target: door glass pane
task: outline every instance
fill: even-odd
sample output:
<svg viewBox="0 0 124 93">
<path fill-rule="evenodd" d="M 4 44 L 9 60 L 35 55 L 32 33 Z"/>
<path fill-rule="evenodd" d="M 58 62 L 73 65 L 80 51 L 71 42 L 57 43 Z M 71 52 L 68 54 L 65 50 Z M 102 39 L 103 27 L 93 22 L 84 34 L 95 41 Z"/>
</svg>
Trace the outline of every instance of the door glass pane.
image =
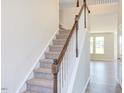
<svg viewBox="0 0 124 93">
<path fill-rule="evenodd" d="M 119 47 L 120 45 L 119 49 L 120 47 L 120 55 L 122 55 L 122 36 L 120 36 L 119 45 L 120 43 Z"/>
<path fill-rule="evenodd" d="M 104 37 L 96 37 L 95 40 L 95 53 L 98 54 L 104 54 Z"/>
<path fill-rule="evenodd" d="M 92 55 L 93 51 L 93 37 L 90 37 L 90 52 Z"/>
</svg>

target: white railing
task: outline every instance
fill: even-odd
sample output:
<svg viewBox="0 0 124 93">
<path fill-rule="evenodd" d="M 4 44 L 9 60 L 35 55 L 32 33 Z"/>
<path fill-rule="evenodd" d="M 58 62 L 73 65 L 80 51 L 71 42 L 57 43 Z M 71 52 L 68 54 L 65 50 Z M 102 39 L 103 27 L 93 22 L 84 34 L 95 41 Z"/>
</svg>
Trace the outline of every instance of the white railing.
<svg viewBox="0 0 124 93">
<path fill-rule="evenodd" d="M 112 4 L 118 2 L 118 0 L 90 0 L 87 2 L 91 5 L 100 4 Z"/>
<path fill-rule="evenodd" d="M 60 66 L 58 74 L 58 86 L 59 92 L 57 93 L 67 93 L 67 90 L 69 85 L 71 81 L 70 82 L 71 79 L 70 78 L 72 77 L 73 73 L 73 69 L 75 65 L 76 61 L 76 45 L 75 47 L 76 43 L 75 39 L 76 41 L 75 31 L 71 39 L 65 54 Z"/>
<path fill-rule="evenodd" d="M 72 79 L 71 78 L 73 77 L 74 73 L 73 73 L 75 69 L 75 65 L 77 64 L 76 59 L 77 61 L 78 57 L 76 57 L 76 29 L 75 27 L 74 32 L 71 38 L 65 54 L 61 63 L 60 68 L 59 66 L 58 79 L 58 85 L 57 83 L 58 87 L 58 93 L 69 93 L 67 92 L 70 85 L 72 81 L 71 81 Z M 82 44 L 84 43 L 82 43 L 84 36 L 84 23 L 83 19 L 84 15 L 83 17 L 83 11 L 82 13 L 78 23 L 78 28 L 79 26 L 78 33 L 78 44 L 79 48 L 78 46 L 79 51 L 78 52 L 78 56 L 80 56 L 81 52 L 80 52 Z"/>
</svg>

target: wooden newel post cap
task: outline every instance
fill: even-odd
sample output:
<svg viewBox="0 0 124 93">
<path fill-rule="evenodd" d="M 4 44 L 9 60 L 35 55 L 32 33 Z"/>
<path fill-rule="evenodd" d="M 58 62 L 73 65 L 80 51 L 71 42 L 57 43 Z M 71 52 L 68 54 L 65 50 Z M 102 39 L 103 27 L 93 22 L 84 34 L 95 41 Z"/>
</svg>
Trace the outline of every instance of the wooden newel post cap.
<svg viewBox="0 0 124 93">
<path fill-rule="evenodd" d="M 75 15 L 75 21 L 78 21 L 78 15 Z"/>
<path fill-rule="evenodd" d="M 52 73 L 54 74 L 58 73 L 58 70 L 57 59 L 54 59 L 54 61 L 52 65 Z"/>
</svg>

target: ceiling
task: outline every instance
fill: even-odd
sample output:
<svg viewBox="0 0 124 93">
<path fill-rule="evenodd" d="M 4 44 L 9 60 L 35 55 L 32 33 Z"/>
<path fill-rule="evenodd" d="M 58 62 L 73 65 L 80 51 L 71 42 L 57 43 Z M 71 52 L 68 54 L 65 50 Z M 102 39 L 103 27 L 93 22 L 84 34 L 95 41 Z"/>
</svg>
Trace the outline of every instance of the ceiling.
<svg viewBox="0 0 124 93">
<path fill-rule="evenodd" d="M 86 0 L 89 5 L 93 5 L 104 4 L 112 4 L 118 2 L 118 0 Z M 72 7 L 76 6 L 76 4 L 77 0 L 60 0 L 59 3 L 60 1 L 60 6 L 65 7 Z M 80 4 L 82 4 L 83 0 L 79 0 Z"/>
</svg>

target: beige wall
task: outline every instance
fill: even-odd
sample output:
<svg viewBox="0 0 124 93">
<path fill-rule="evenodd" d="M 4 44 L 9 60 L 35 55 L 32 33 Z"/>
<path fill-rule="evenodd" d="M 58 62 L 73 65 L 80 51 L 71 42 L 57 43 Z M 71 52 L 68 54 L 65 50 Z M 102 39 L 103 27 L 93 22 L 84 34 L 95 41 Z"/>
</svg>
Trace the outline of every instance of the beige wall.
<svg viewBox="0 0 124 93">
<path fill-rule="evenodd" d="M 118 49 L 117 53 L 118 51 L 117 57 L 121 59 L 119 60 L 117 60 L 117 78 L 118 82 L 122 88 L 122 51 L 120 51 L 120 50 L 122 46 L 121 47 L 119 41 L 120 43 L 120 36 L 122 36 L 122 0 L 119 0 L 119 2 L 118 7 L 119 5 L 118 10 L 118 37 L 117 42 L 118 40 L 118 44 L 117 48 L 118 46 L 117 50 Z M 123 42 L 123 41 L 122 40 L 122 42 Z"/>
<path fill-rule="evenodd" d="M 2 91 L 2 93 L 16 93 L 16 92 L 34 65 L 37 59 L 46 46 L 49 41 L 52 37 L 55 32 L 58 31 L 59 21 L 59 0 L 2 0 L 2 50 L 2 81 L 2 88 L 6 88 L 7 89 L 6 91 Z"/>
<path fill-rule="evenodd" d="M 117 23 L 118 25 L 117 21 L 118 19 L 116 18 L 118 18 L 116 13 L 109 13 L 109 14 L 95 15 L 90 15 L 90 32 L 93 33 L 98 33 L 113 32 L 117 32 Z"/>
<path fill-rule="evenodd" d="M 112 33 L 94 33 L 93 35 L 93 33 L 89 36 L 95 37 L 100 36 L 104 36 L 104 54 L 95 54 L 95 49 L 93 54 L 91 54 L 91 59 L 94 60 L 101 60 L 112 61 L 114 58 L 114 34 Z M 95 47 L 95 46 L 94 45 L 94 47 Z"/>
<path fill-rule="evenodd" d="M 118 21 L 118 17 L 117 13 L 108 13 L 104 14 L 100 15 L 101 14 L 97 15 L 99 14 L 93 15 L 91 15 L 90 18 L 90 33 L 113 33 L 113 41 L 114 43 L 112 47 L 115 48 L 113 50 L 114 52 L 112 56 L 110 56 L 112 57 L 108 59 L 108 58 L 105 60 L 116 59 L 117 59 L 117 35 Z M 94 55 L 97 56 L 100 58 L 104 57 L 101 55 Z M 114 59 L 113 57 L 114 54 Z"/>
<path fill-rule="evenodd" d="M 89 50 L 89 33 L 86 33 L 85 36 L 83 35 L 85 38 L 83 43 L 82 41 L 83 46 L 82 50 L 79 52 L 81 53 L 79 57 L 79 60 L 78 67 L 74 83 L 73 90 L 73 91 L 69 93 L 84 93 L 90 78 L 90 61 L 89 57 L 90 59 Z"/>
<path fill-rule="evenodd" d="M 74 23 L 75 15 L 79 13 L 79 9 L 81 8 L 71 7 L 73 8 L 62 8 L 61 11 L 63 11 L 59 14 L 61 14 L 61 16 L 60 20 L 61 18 L 60 22 L 63 26 L 64 27 L 67 29 L 71 29 Z"/>
</svg>

